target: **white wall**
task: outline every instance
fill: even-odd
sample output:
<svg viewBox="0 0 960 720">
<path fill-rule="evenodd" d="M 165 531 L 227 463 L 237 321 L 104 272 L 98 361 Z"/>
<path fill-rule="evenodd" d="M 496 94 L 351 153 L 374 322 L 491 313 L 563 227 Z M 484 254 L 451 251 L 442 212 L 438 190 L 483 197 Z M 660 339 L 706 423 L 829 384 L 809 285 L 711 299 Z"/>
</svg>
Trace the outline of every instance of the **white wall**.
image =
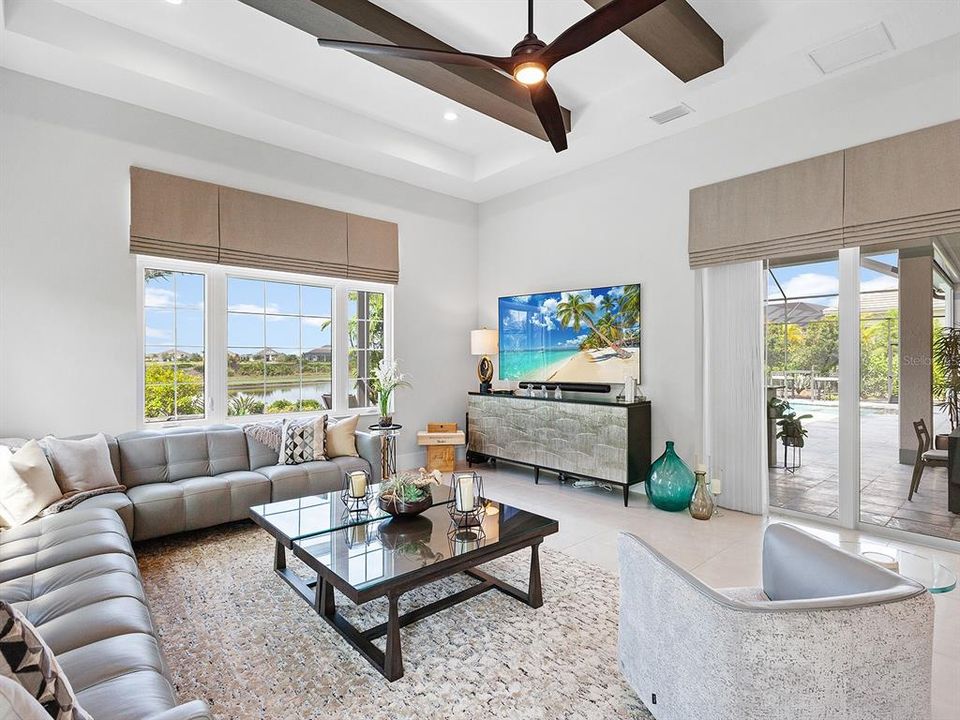
<svg viewBox="0 0 960 720">
<path fill-rule="evenodd" d="M 0 74 L 0 436 L 31 436 L 102 431 L 117 433 L 138 428 L 137 374 L 140 370 L 135 259 L 129 253 L 129 165 L 136 165 L 393 221 L 400 227 L 401 281 L 395 292 L 395 354 L 413 377 L 414 390 L 398 390 L 396 419 L 407 427 L 400 453 L 415 452 L 415 430 L 432 420 L 463 420 L 465 391 L 475 383 L 467 335 L 476 321 L 477 206 L 390 180 L 5 70 Z"/>
<path fill-rule="evenodd" d="M 895 70 L 883 62 L 807 90 L 741 112 L 556 179 L 486 203 L 480 207 L 479 321 L 495 327 L 498 295 L 577 288 L 639 281 L 642 285 L 642 390 L 652 401 L 654 458 L 660 454 L 667 439 L 676 440 L 679 454 L 692 461 L 699 444 L 697 376 L 699 372 L 695 348 L 695 280 L 687 262 L 688 194 L 691 188 L 946 121 L 960 117 L 960 65 L 956 46 L 943 44 L 897 58 Z"/>
</svg>

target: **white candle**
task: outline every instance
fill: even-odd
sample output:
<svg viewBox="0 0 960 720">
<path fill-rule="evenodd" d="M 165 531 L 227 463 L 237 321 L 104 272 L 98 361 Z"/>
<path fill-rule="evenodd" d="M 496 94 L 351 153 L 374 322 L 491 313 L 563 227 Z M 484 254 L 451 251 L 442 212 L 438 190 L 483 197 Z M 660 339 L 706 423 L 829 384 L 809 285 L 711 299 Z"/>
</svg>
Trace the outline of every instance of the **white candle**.
<svg viewBox="0 0 960 720">
<path fill-rule="evenodd" d="M 719 475 L 711 479 L 711 493 L 717 495 L 721 494 L 721 480 Z"/>
<path fill-rule="evenodd" d="M 459 501 L 457 509 L 462 512 L 471 512 L 474 508 L 474 488 L 472 475 L 465 475 L 458 478 L 458 491 Z"/>
<path fill-rule="evenodd" d="M 355 471 L 350 473 L 350 478 L 351 496 L 355 498 L 364 497 L 366 492 L 366 484 L 367 480 L 366 475 L 363 471 Z"/>
<path fill-rule="evenodd" d="M 695 468 L 695 473 L 701 473 L 706 474 L 707 472 L 707 466 L 702 463 L 698 463 Z"/>
</svg>

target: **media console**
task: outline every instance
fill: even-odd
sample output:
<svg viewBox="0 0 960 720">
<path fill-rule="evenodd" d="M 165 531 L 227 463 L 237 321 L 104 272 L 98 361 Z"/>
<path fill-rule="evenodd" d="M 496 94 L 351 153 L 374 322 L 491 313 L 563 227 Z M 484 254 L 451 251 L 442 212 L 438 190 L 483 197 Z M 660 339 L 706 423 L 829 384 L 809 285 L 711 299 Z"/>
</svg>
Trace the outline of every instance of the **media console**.
<svg viewBox="0 0 960 720">
<path fill-rule="evenodd" d="M 626 403 L 602 399 L 552 399 L 472 392 L 468 396 L 467 429 L 467 459 L 470 463 L 494 459 L 533 467 L 535 483 L 539 481 L 540 470 L 554 471 L 561 475 L 594 480 L 622 486 L 624 505 L 628 505 L 630 487 L 644 480 L 650 465 L 651 429 L 650 401 Z"/>
</svg>

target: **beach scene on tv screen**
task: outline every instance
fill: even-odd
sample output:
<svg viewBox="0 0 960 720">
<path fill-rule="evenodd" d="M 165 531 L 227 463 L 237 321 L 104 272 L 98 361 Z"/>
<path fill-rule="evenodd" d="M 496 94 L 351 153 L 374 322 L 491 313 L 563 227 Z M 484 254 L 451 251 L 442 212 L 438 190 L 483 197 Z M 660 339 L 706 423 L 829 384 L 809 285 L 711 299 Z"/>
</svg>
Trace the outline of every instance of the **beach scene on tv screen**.
<svg viewBox="0 0 960 720">
<path fill-rule="evenodd" d="M 627 376 L 640 377 L 640 285 L 634 284 L 504 297 L 499 298 L 499 376 L 501 380 L 564 382 L 622 383 Z"/>
</svg>

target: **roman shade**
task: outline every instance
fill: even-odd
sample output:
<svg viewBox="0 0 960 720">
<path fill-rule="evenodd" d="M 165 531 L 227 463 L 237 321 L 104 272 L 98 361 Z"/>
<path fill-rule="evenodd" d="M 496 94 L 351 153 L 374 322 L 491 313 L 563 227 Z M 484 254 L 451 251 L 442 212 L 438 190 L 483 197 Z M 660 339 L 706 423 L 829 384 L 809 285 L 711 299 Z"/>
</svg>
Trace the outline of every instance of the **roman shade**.
<svg viewBox="0 0 960 720">
<path fill-rule="evenodd" d="M 947 123 L 691 190 L 690 195 L 689 260 L 691 268 L 753 260 L 798 257 L 837 251 L 840 247 L 870 246 L 921 239 L 960 230 L 960 120 Z"/>
<path fill-rule="evenodd" d="M 844 189 L 844 246 L 862 245 L 866 246 L 925 238 L 960 230 L 960 121 L 954 121 L 845 150 Z"/>
<path fill-rule="evenodd" d="M 294 272 L 303 272 L 338 277 L 348 277 L 347 232 L 347 217 L 345 213 L 291 201 L 229 188 L 221 187 L 219 191 L 220 245 L 220 263 Z"/>
<path fill-rule="evenodd" d="M 836 152 L 692 190 L 690 196 L 689 254 L 691 268 L 765 258 L 789 256 L 807 252 L 841 248 L 842 241 L 843 197 L 843 153 Z"/>
<path fill-rule="evenodd" d="M 399 277 L 398 229 L 396 224 L 351 214 L 347 216 L 347 227 L 349 278 L 391 283 L 398 283 Z"/>
<path fill-rule="evenodd" d="M 398 226 L 393 223 L 316 206 L 138 168 L 131 167 L 131 222 L 130 251 L 134 253 L 249 267 L 389 283 L 399 283 Z"/>
<path fill-rule="evenodd" d="M 130 250 L 134 253 L 208 262 L 217 262 L 219 253 L 218 206 L 218 187 L 212 184 L 133 167 L 130 170 L 131 196 Z"/>
</svg>

